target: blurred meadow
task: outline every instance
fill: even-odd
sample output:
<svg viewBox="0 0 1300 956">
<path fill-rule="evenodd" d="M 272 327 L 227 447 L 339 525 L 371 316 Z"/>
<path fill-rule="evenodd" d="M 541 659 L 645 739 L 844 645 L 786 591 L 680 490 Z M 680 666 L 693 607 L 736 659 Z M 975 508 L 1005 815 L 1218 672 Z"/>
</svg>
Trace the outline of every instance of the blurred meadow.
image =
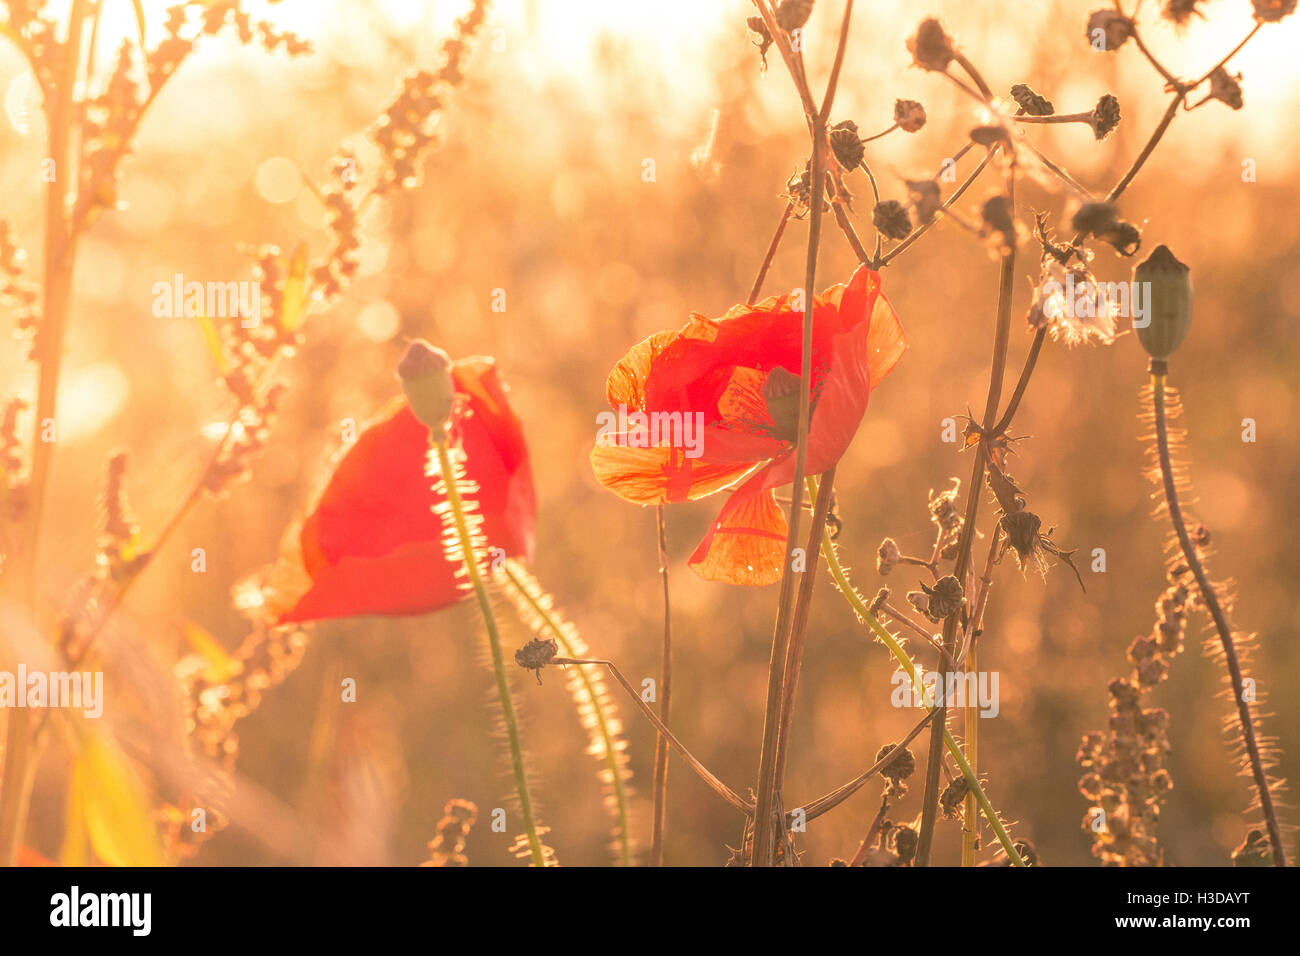
<svg viewBox="0 0 1300 956">
<path fill-rule="evenodd" d="M 231 592 L 275 559 L 281 537 L 322 480 L 345 420 L 364 421 L 399 391 L 393 372 L 409 338 L 423 337 L 455 356 L 494 356 L 528 440 L 539 505 L 533 570 L 598 657 L 612 659 L 634 684 L 658 673 L 662 610 L 654 510 L 625 503 L 596 483 L 589 461 L 608 372 L 632 344 L 697 312 L 716 317 L 745 298 L 809 147 L 799 102 L 775 48 L 765 72 L 745 22 L 751 3 L 496 0 L 446 99 L 417 187 L 384 195 L 359 220 L 359 272 L 343 296 L 309 314 L 301 347 L 274 372 L 288 389 L 249 479 L 199 503 L 172 535 L 102 634 L 108 723 L 136 756 L 182 734 L 173 669 L 195 624 L 232 652 L 250 630 Z M 152 104 L 120 172 L 117 203 L 84 234 L 78 252 L 37 587 L 44 603 L 64 609 L 94 565 L 105 462 L 117 448 L 130 452 L 125 484 L 145 541 L 153 538 L 197 479 L 230 406 L 196 321 L 153 315 L 154 284 L 176 275 L 224 281 L 250 279 L 249 246 L 326 250 L 325 212 L 313 190 L 342 144 L 354 150 L 363 176 L 376 151 L 364 134 L 409 71 L 430 65 L 466 3 L 447 0 L 290 0 L 247 7 L 314 45 L 296 58 L 207 36 Z M 1300 773 L 1299 551 L 1289 537 L 1300 480 L 1300 196 L 1295 187 L 1300 146 L 1300 17 L 1264 28 L 1231 64 L 1243 77 L 1244 109 L 1213 102 L 1179 117 L 1119 204 L 1144 237 L 1134 260 L 1095 242 L 1097 278 L 1125 282 L 1134 264 L 1164 242 L 1192 269 L 1196 315 L 1169 377 L 1183 398 L 1195 516 L 1213 531 L 1214 575 L 1235 580 L 1235 623 L 1259 637 L 1252 672 L 1268 696 L 1265 731 L 1281 739 L 1280 778 Z M 979 663 L 1000 673 L 1001 713 L 980 726 L 980 771 L 993 804 L 1048 865 L 1093 865 L 1075 757 L 1081 735 L 1107 723 L 1107 681 L 1130 670 L 1125 648 L 1154 625 L 1169 524 L 1155 517 L 1138 414 L 1147 358 L 1131 332 L 1108 346 L 1047 343 L 1015 424 L 1011 469 L 1062 548 L 1076 548 L 1086 594 L 1062 564 L 1042 576 L 1004 560 L 989 595 Z M 199 864 L 419 864 L 447 800 L 464 797 L 480 809 L 465 851 L 472 865 L 506 865 L 516 826 L 492 833 L 486 818 L 510 793 L 472 601 L 427 616 L 350 618 L 313 624 L 301 662 L 238 727 L 237 777 L 258 799 L 191 858 Z M 1100 142 L 1081 124 L 1029 126 L 1028 137 L 1093 193 L 1104 196 L 1142 147 L 1168 103 L 1160 79 L 1131 45 L 1111 55 L 1090 50 L 1084 24 L 1101 0 L 1010 4 L 979 0 L 858 2 L 832 121 L 854 119 L 865 136 L 889 127 L 897 98 L 923 102 L 929 122 L 866 145 L 884 198 L 907 198 L 903 178 L 930 177 L 981 119 L 969 96 L 913 64 L 905 43 L 924 16 L 938 16 L 1001 96 L 1023 81 L 1072 113 L 1113 92 L 1123 106 L 1119 128 Z M 875 550 L 887 535 L 912 554 L 931 547 L 927 492 L 968 480 L 971 459 L 941 437 L 943 421 L 983 409 L 999 269 L 985 246 L 952 221 L 942 221 L 881 273 L 911 347 L 872 402 L 836 477 L 840 552 L 863 594 L 917 587 L 916 567 L 878 576 Z M 717 776 L 744 795 L 756 780 L 777 591 L 702 581 L 685 563 L 720 505 L 716 498 L 666 508 L 674 639 L 673 730 Z M 826 792 L 869 766 L 918 719 L 888 704 L 894 663 L 819 572 L 791 739 L 786 807 Z M 1249 780 L 1232 774 L 1220 664 L 1201 654 L 1204 614 L 1190 622 L 1187 647 L 1150 699 L 1170 712 L 1170 792 L 1157 830 L 1167 863 L 1225 865 L 1248 828 Z M 546 839 L 564 865 L 611 864 L 609 824 L 588 743 L 557 669 L 516 672 L 514 687 Z M 18 90 L 0 133 L 4 220 L 39 264 L 45 200 L 38 173 L 48 140 L 36 93 Z M 723 865 L 741 838 L 742 818 L 671 758 L 664 858 L 669 865 Z M 1177 75 L 1199 75 L 1251 29 L 1249 0 L 1216 0 L 1181 30 L 1144 11 L 1143 39 Z M 56 733 L 36 775 L 25 844 L 54 860 L 67 843 L 68 736 Z M 853 855 L 880 803 L 876 781 L 810 826 L 798 844 L 810 866 Z M 648 848 L 655 731 L 614 687 L 628 740 L 638 858 Z M 843 7 L 822 0 L 808 25 L 803 50 L 814 90 L 825 85 Z M 1008 376 L 1014 381 L 1031 338 L 1026 324 L 1038 244 L 1026 237 L 1017 267 Z M 792 220 L 763 287 L 768 294 L 802 285 L 808 223 Z M 857 260 L 832 220 L 823 227 L 817 289 L 849 280 Z M 131 3 L 105 2 L 97 50 L 106 70 L 136 25 Z M 1022 225 L 1043 209 L 1067 233 L 1066 194 L 1028 179 L 1015 196 Z M 34 392 L 35 372 L 19 341 L 0 352 L 0 397 Z M 848 176 L 859 233 L 871 234 L 871 190 L 861 172 Z M 960 823 L 939 821 L 935 862 L 959 859 Z M 27 67 L 11 44 L 0 44 L 0 87 L 9 88 Z M 971 218 L 997 180 L 988 172 L 954 208 Z M 895 815 L 920 812 L 921 772 Z M 143 2 L 149 32 L 161 30 L 166 4 Z M 529 635 L 501 614 L 511 651 Z M 356 679 L 356 703 L 339 703 L 339 680 Z M 191 571 L 192 549 L 205 549 L 206 572 Z M 1091 571 L 1094 548 L 1106 550 L 1106 572 Z M 1242 441 L 1244 418 L 1257 422 L 1257 442 Z"/>
</svg>

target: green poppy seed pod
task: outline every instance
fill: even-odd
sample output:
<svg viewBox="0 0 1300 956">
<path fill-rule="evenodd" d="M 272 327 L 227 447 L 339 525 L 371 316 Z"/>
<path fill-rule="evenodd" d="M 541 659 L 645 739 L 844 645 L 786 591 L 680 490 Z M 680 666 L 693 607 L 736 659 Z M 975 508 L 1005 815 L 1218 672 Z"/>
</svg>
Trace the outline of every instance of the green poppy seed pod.
<svg viewBox="0 0 1300 956">
<path fill-rule="evenodd" d="M 421 422 L 430 428 L 435 440 L 442 440 L 445 434 L 445 425 L 452 412 L 454 400 L 454 388 L 451 372 L 452 363 L 447 353 L 420 338 L 411 342 L 397 368 L 397 374 L 412 411 Z"/>
<path fill-rule="evenodd" d="M 1165 245 L 1159 245 L 1147 259 L 1135 267 L 1133 277 L 1136 294 L 1139 289 L 1146 304 L 1146 323 L 1139 327 L 1135 324 L 1137 335 L 1142 345 L 1153 359 L 1160 361 L 1167 359 L 1182 343 L 1189 329 L 1192 315 L 1192 292 L 1189 267 L 1179 261 Z"/>
</svg>

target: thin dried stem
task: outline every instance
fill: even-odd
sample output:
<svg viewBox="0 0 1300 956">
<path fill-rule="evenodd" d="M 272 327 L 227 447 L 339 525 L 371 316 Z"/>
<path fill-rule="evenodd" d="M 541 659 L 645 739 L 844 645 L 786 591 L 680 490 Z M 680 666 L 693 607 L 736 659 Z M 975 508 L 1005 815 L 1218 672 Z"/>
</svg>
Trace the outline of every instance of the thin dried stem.
<svg viewBox="0 0 1300 956">
<path fill-rule="evenodd" d="M 658 731 L 681 756 L 688 766 L 707 784 L 727 802 L 746 815 L 753 814 L 753 807 L 707 769 L 662 722 L 652 708 L 643 700 L 638 692 L 611 661 L 598 659 L 580 659 L 556 657 L 549 663 L 557 665 L 597 665 L 604 666 Z"/>
<path fill-rule="evenodd" d="M 668 726 L 670 718 L 672 676 L 671 614 L 666 531 L 664 508 L 660 503 L 656 511 L 657 538 L 663 593 L 664 619 L 661 658 L 661 674 L 659 690 L 660 717 L 664 725 Z M 668 762 L 668 743 L 661 735 L 656 744 L 653 790 L 653 812 L 651 866 L 663 866 L 663 845 L 666 814 L 666 801 Z"/>
<path fill-rule="evenodd" d="M 764 258 L 761 263 L 747 299 L 747 304 L 752 304 L 757 300 L 771 264 L 778 249 L 788 223 L 793 213 L 794 205 L 792 200 L 787 203 L 771 240 Z"/>
<path fill-rule="evenodd" d="M 896 755 L 927 727 L 933 719 L 936 712 L 931 710 L 911 729 L 904 739 L 893 747 L 879 760 L 864 772 L 843 785 L 802 807 L 805 820 L 811 820 L 824 814 L 842 803 L 859 790 L 886 766 L 890 764 Z"/>
</svg>

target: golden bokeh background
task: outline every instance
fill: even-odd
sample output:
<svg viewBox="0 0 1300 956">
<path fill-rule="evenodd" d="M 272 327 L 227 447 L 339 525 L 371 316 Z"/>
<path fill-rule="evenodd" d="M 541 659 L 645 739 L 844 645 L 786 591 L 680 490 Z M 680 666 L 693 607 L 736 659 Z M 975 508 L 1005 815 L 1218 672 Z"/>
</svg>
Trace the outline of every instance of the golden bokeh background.
<svg viewBox="0 0 1300 956">
<path fill-rule="evenodd" d="M 196 510 L 137 586 L 108 636 L 169 668 L 192 620 L 233 649 L 248 629 L 229 599 L 233 584 L 273 560 L 280 536 L 317 481 L 345 418 L 364 419 L 396 392 L 393 370 L 407 337 L 424 336 L 455 355 L 495 355 L 526 428 L 541 505 L 535 570 L 591 646 L 636 681 L 657 671 L 661 609 L 653 513 L 624 503 L 596 485 L 587 463 L 608 370 L 630 344 L 697 311 L 716 316 L 745 296 L 783 206 L 783 182 L 805 162 L 808 142 L 795 94 L 775 50 L 765 74 L 743 25 L 749 3 L 514 2 L 495 3 L 444 114 L 420 188 L 376 204 L 364 218 L 361 277 L 339 305 L 311 316 L 305 347 L 280 370 L 290 393 L 251 481 Z M 341 142 L 368 158 L 363 132 L 409 70 L 429 63 L 462 3 L 285 0 L 268 16 L 314 41 L 316 54 L 292 60 L 210 39 L 165 88 L 123 169 L 120 211 L 104 216 L 84 240 L 77 271 L 41 588 L 55 602 L 92 568 L 98 488 L 109 451 L 130 449 L 128 488 L 147 539 L 168 516 L 203 466 L 203 428 L 229 413 L 196 324 L 151 315 L 152 285 L 175 274 L 225 281 L 251 277 L 239 243 L 325 246 L 322 210 L 298 174 L 319 180 Z M 1170 366 L 1185 403 L 1195 515 L 1214 531 L 1213 574 L 1236 579 L 1236 623 L 1260 635 L 1253 673 L 1267 697 L 1265 731 L 1282 739 L 1281 777 L 1295 776 L 1300 718 L 1296 520 L 1300 200 L 1296 193 L 1299 19 L 1264 29 L 1232 65 L 1243 74 L 1244 110 L 1212 103 L 1180 117 L 1120 204 L 1143 231 L 1143 253 L 1165 242 L 1192 268 L 1197 307 L 1191 335 Z M 1153 515 L 1137 416 L 1147 357 L 1130 334 L 1108 347 L 1047 347 L 1016 424 L 1015 476 L 1062 546 L 1106 550 L 1107 573 L 1084 572 L 1086 595 L 1062 567 L 1043 578 L 1003 565 L 990 599 L 980 665 L 1000 672 L 1001 715 L 981 725 L 981 763 L 991 800 L 1051 865 L 1091 863 L 1074 758 L 1081 733 L 1105 725 L 1107 680 L 1127 671 L 1126 645 L 1153 625 L 1167 530 Z M 240 772 L 360 863 L 419 863 L 446 799 L 471 798 L 482 811 L 467 850 L 474 865 L 505 865 L 513 833 L 490 833 L 484 815 L 509 793 L 471 606 L 415 619 L 358 619 L 318 625 L 303 664 L 240 728 Z M 853 118 L 866 134 L 889 126 L 896 97 L 922 101 L 930 121 L 917 135 L 895 133 L 867 147 L 886 197 L 903 198 L 902 176 L 932 173 L 978 119 L 954 86 L 911 67 L 904 42 L 924 15 L 938 15 L 1000 94 L 1025 81 L 1068 112 L 1089 109 L 1103 91 L 1119 96 L 1124 119 L 1103 143 L 1081 125 L 1034 127 L 1030 138 L 1091 190 L 1104 195 L 1141 147 L 1166 105 L 1161 81 L 1135 50 L 1093 54 L 1083 31 L 1090 4 L 870 0 L 858 3 L 834 120 Z M 969 461 L 940 439 L 941 421 L 984 402 L 998 267 L 969 233 L 943 223 L 883 273 L 912 347 L 873 403 L 837 478 L 842 553 L 864 593 L 876 591 L 875 548 L 887 534 L 915 553 L 930 547 L 925 493 L 969 474 Z M 743 793 L 756 776 L 776 588 L 747 591 L 699 581 L 684 564 L 721 501 L 669 508 L 675 662 L 673 729 L 718 776 Z M 862 770 L 918 716 L 889 706 L 891 663 L 821 576 L 793 728 L 787 806 L 821 794 Z M 1199 653 L 1202 618 L 1194 619 L 1186 651 L 1151 700 L 1170 711 L 1173 783 L 1159 831 L 1169 864 L 1223 864 L 1244 833 L 1249 784 L 1235 775 L 1222 731 L 1221 667 Z M 562 864 L 606 864 L 609 834 L 593 760 L 558 673 L 539 687 L 523 674 L 517 684 L 542 816 Z M 673 759 L 666 858 L 670 864 L 721 864 L 739 838 L 740 818 Z M 1176 75 L 1200 74 L 1250 29 L 1247 0 L 1218 0 L 1184 32 L 1151 20 L 1143 35 Z M 0 156 L 7 219 L 31 249 L 39 249 L 44 124 L 33 107 L 26 136 L 8 123 Z M 875 783 L 809 827 L 805 863 L 851 856 L 877 808 Z M 64 785 L 56 746 L 38 781 L 29 842 L 52 856 L 60 842 Z M 619 697 L 630 741 L 638 841 L 648 845 L 653 730 Z M 291 857 L 237 825 L 218 835 L 197 859 L 212 864 L 320 860 L 309 846 Z M 814 90 L 824 84 L 841 6 L 821 0 L 804 46 Z M 793 223 L 769 275 L 768 291 L 801 285 L 807 225 Z M 1037 255 L 1022 245 L 1010 363 L 1017 371 L 1029 340 L 1022 323 Z M 837 230 L 826 226 L 818 287 L 848 278 L 855 261 Z M 1017 198 L 1022 223 L 1043 208 L 1058 222 L 1066 197 L 1029 184 Z M 33 387 L 18 348 L 0 354 L 0 394 Z M 1122 281 L 1133 265 L 1101 246 L 1098 277 Z M 959 826 L 940 825 L 936 861 L 957 860 Z M 9 48 L 0 53 L 0 80 L 7 88 L 24 66 Z M 336 704 L 339 675 L 358 680 L 357 703 Z M 139 693 L 109 671 L 109 703 Z M 957 207 L 969 211 L 994 185 L 989 176 Z M 896 815 L 919 812 L 920 775 Z M 134 30 L 128 3 L 105 32 Z M 190 573 L 193 547 L 207 550 L 207 573 Z M 899 593 L 917 585 L 902 569 L 887 581 Z M 859 231 L 870 232 L 870 202 L 856 206 Z M 1258 442 L 1241 441 L 1243 418 L 1256 420 Z M 1243 160 L 1254 160 L 1258 181 L 1243 182 Z M 655 182 L 642 182 L 643 160 L 655 160 Z M 861 172 L 849 187 L 870 196 Z"/>
</svg>

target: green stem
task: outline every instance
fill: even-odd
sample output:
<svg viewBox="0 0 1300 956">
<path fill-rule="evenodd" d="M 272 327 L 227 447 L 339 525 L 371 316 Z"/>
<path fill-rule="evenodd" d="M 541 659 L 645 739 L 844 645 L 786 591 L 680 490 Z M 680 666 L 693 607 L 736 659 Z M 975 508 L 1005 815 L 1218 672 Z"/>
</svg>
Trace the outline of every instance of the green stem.
<svg viewBox="0 0 1300 956">
<path fill-rule="evenodd" d="M 579 666 L 576 670 L 592 703 L 593 711 L 604 746 L 606 766 L 613 784 L 619 833 L 620 859 L 624 866 L 632 866 L 629 820 L 629 803 L 626 785 L 617 758 L 617 738 L 611 726 L 598 690 L 584 666 Z M 516 574 L 509 561 L 504 563 L 503 570 L 508 580 L 546 626 L 559 645 L 564 657 L 587 657 L 586 648 L 578 649 L 567 639 L 564 629 L 543 602 L 536 600 L 532 592 Z"/>
<path fill-rule="evenodd" d="M 899 643 L 878 620 L 858 594 L 840 563 L 828 531 L 823 531 L 821 551 L 838 588 L 859 618 L 865 622 L 888 649 L 908 675 L 913 686 L 921 690 L 924 699 L 925 692 L 913 662 Z M 1015 867 L 1024 865 L 1009 835 L 962 751 L 946 728 L 943 734 L 945 744 L 974 795 L 1008 858 Z"/>
<path fill-rule="evenodd" d="M 436 453 L 448 503 L 451 509 L 463 557 L 463 564 L 477 600 L 487 633 L 497 691 L 504 721 L 517 793 L 532 861 L 535 866 L 546 866 L 546 861 L 534 817 L 526 776 L 516 716 L 508 682 L 501 642 L 492 606 L 479 568 L 460 493 L 456 474 L 444 439 L 431 442 Z"/>
<path fill-rule="evenodd" d="M 1152 360 L 1151 380 L 1158 455 L 1168 513 L 1184 558 L 1192 572 L 1205 605 L 1213 621 L 1222 646 L 1232 688 L 1244 747 L 1272 848 L 1275 866 L 1286 866 L 1286 857 L 1279 824 L 1244 688 L 1242 671 L 1230 625 L 1214 588 L 1187 531 L 1176 488 L 1169 442 L 1165 387 L 1165 361 Z"/>
</svg>

